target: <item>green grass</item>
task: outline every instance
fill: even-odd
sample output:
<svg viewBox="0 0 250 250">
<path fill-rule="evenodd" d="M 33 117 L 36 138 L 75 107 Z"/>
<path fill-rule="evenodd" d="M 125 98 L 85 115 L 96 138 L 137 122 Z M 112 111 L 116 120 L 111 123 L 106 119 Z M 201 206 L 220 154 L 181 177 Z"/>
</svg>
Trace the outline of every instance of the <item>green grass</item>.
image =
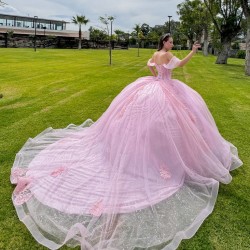
<svg viewBox="0 0 250 250">
<path fill-rule="evenodd" d="M 136 49 L 113 51 L 113 66 L 109 66 L 108 51 L 98 50 L 39 50 L 35 53 L 32 49 L 0 49 L 1 58 L 0 63 L 0 91 L 4 96 L 0 101 L 0 196 L 1 200 L 0 213 L 0 249 L 8 250 L 45 249 L 34 240 L 26 228 L 18 219 L 11 201 L 11 194 L 14 188 L 9 182 L 10 170 L 16 154 L 29 137 L 33 137 L 48 127 L 59 128 L 66 127 L 69 123 L 80 124 L 88 118 L 95 120 L 102 115 L 116 95 L 127 85 L 139 77 L 151 74 L 145 65 L 153 50 L 141 50 L 138 58 Z M 229 65 L 216 65 L 214 56 L 203 57 L 199 52 L 189 64 L 174 71 L 174 77 L 180 79 L 199 92 L 205 100 L 216 121 L 218 128 L 223 136 L 238 147 L 240 157 L 244 161 L 244 166 L 232 172 L 233 180 L 229 185 L 220 185 L 219 195 L 214 211 L 206 220 L 193 238 L 182 242 L 179 249 L 226 250 L 249 249 L 250 243 L 249 213 L 250 209 L 250 176 L 249 172 L 250 158 L 250 77 L 244 76 L 244 59 L 229 59 Z M 182 59 L 188 51 L 179 51 L 175 54 Z"/>
</svg>

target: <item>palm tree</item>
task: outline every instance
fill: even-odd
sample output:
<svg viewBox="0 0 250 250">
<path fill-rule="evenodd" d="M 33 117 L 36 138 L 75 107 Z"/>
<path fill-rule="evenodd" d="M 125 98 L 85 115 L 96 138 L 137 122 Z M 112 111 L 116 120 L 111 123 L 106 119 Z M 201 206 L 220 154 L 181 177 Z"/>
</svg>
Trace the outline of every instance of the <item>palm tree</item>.
<svg viewBox="0 0 250 250">
<path fill-rule="evenodd" d="M 141 26 L 139 24 L 135 24 L 135 27 L 133 28 L 136 33 L 137 39 L 138 51 L 138 55 L 137 55 L 139 58 L 139 43 L 141 30 Z"/>
<path fill-rule="evenodd" d="M 79 25 L 79 38 L 78 49 L 81 49 L 82 34 L 81 30 L 81 26 L 82 24 L 86 25 L 89 21 L 89 19 L 86 19 L 86 17 L 82 15 L 80 16 L 76 15 L 76 16 L 72 18 L 72 22 L 75 24 Z"/>
<path fill-rule="evenodd" d="M 115 19 L 115 17 L 113 16 L 109 16 L 105 15 L 105 17 L 100 16 L 99 19 L 102 23 L 106 25 L 107 30 L 109 38 L 109 52 L 110 62 L 110 66 L 112 63 L 112 47 L 111 43 L 112 37 L 112 26 L 113 22 Z M 109 23 L 110 25 L 110 34 L 109 31 Z"/>
</svg>

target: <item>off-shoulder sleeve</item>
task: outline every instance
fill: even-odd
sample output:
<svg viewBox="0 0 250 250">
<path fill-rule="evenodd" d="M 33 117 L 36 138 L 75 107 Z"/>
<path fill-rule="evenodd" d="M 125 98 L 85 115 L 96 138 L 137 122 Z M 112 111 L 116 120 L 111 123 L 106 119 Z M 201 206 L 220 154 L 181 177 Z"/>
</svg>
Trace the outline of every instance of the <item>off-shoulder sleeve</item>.
<svg viewBox="0 0 250 250">
<path fill-rule="evenodd" d="M 150 58 L 147 63 L 147 66 L 153 66 L 151 67 L 155 66 L 155 63 L 151 62 L 152 58 Z"/>
<path fill-rule="evenodd" d="M 181 60 L 174 56 L 173 56 L 170 61 L 166 64 L 164 64 L 164 67 L 168 69 L 173 69 L 179 66 L 179 65 L 181 61 Z"/>
</svg>

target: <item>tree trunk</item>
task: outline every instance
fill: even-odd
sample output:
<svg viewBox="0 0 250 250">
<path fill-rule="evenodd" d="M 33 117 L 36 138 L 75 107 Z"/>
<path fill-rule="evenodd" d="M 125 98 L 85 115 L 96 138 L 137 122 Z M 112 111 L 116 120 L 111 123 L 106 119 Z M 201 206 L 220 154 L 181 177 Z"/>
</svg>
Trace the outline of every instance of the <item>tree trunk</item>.
<svg viewBox="0 0 250 250">
<path fill-rule="evenodd" d="M 9 47 L 8 46 L 8 37 L 7 33 L 4 34 L 5 38 L 5 48 Z"/>
<path fill-rule="evenodd" d="M 245 67 L 245 74 L 249 76 L 250 76 L 250 14 L 247 18 L 247 30 L 246 45 L 246 52 Z"/>
<path fill-rule="evenodd" d="M 79 40 L 78 47 L 79 51 L 81 48 L 81 44 L 82 34 L 81 29 L 81 25 L 79 25 Z"/>
<path fill-rule="evenodd" d="M 139 38 L 137 42 L 138 48 L 137 46 L 138 52 L 137 50 L 137 55 L 139 58 Z"/>
<path fill-rule="evenodd" d="M 223 39 L 222 44 L 222 49 L 219 54 L 216 61 L 216 64 L 227 64 L 227 61 L 229 52 L 231 45 L 231 39 Z"/>
<path fill-rule="evenodd" d="M 191 50 L 194 42 L 193 43 L 193 39 L 189 39 L 189 50 Z"/>
<path fill-rule="evenodd" d="M 208 56 L 208 31 L 206 27 L 204 30 L 204 41 L 203 50 L 203 54 L 204 56 Z"/>
</svg>

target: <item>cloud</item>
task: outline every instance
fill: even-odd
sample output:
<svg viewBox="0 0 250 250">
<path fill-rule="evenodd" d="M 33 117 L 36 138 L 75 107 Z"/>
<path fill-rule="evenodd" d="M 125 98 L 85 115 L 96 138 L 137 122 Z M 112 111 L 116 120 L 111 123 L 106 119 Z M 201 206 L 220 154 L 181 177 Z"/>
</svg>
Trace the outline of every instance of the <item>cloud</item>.
<svg viewBox="0 0 250 250">
<path fill-rule="evenodd" d="M 104 16 L 105 14 L 115 16 L 116 18 L 114 22 L 114 29 L 120 29 L 126 31 L 131 31 L 136 24 L 141 24 L 146 23 L 151 26 L 163 24 L 168 20 L 168 15 L 172 15 L 174 20 L 178 20 L 178 17 L 176 13 L 177 9 L 176 5 L 184 0 L 126 0 L 121 1 L 117 0 L 73 0 L 69 1 L 63 0 L 46 0 L 33 2 L 35 0 L 5 0 L 10 5 L 3 7 L 5 13 L 21 15 L 38 16 L 42 18 L 47 18 L 71 21 L 72 16 L 79 14 L 85 15 L 90 20 L 85 29 L 87 29 L 91 26 L 102 26 L 99 20 L 99 16 Z M 77 29 L 77 27 L 71 25 L 67 25 L 73 28 Z M 3 12 L 0 8 L 0 12 L 3 13 Z"/>
<path fill-rule="evenodd" d="M 21 13 L 15 8 L 9 5 L 7 5 L 3 7 L 0 7 L 0 13 L 4 14 L 15 15 L 21 15 Z"/>
</svg>

